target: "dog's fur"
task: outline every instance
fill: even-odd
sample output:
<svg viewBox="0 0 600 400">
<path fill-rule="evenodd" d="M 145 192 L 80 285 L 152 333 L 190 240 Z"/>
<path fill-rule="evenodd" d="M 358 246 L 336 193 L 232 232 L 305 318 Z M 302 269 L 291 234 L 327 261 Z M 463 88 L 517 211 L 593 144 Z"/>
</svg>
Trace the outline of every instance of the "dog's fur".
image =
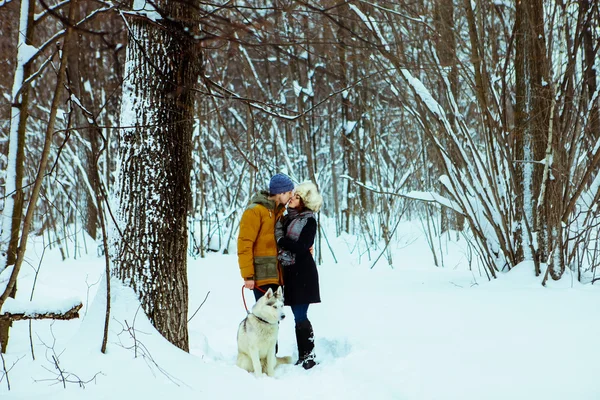
<svg viewBox="0 0 600 400">
<path fill-rule="evenodd" d="M 269 376 L 273 376 L 275 367 L 280 364 L 288 364 L 292 363 L 291 357 L 276 357 L 276 346 L 279 328 L 279 322 L 285 318 L 283 296 L 280 286 L 274 294 L 270 288 L 254 305 L 251 312 L 239 325 L 237 336 L 238 351 L 237 366 L 255 374 L 258 378 L 264 372 Z"/>
</svg>

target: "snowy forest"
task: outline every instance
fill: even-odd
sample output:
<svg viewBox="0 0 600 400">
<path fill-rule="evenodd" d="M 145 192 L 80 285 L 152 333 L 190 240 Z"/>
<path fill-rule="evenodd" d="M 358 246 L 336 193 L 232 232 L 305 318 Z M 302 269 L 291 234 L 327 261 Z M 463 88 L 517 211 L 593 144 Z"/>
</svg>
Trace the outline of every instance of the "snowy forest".
<svg viewBox="0 0 600 400">
<path fill-rule="evenodd" d="M 336 235 L 352 234 L 362 238 L 356 250 L 373 262 L 379 255 L 393 262 L 389 246 L 401 221 L 420 221 L 437 267 L 445 267 L 439 237 L 468 241 L 473 267 L 490 281 L 528 260 L 543 283 L 560 280 L 568 269 L 583 284 L 594 284 L 600 262 L 599 232 L 600 162 L 599 72 L 600 6 L 595 0 L 418 0 L 414 1 L 352 0 L 236 0 L 232 1 L 140 0 L 125 2 L 102 0 L 0 0 L 0 200 L 1 218 L 0 307 L 19 290 L 16 283 L 26 257 L 28 237 L 37 236 L 68 260 L 89 252 L 105 257 L 107 273 L 133 288 L 153 325 L 174 345 L 187 351 L 188 287 L 186 268 L 188 257 L 204 257 L 210 252 L 227 254 L 236 240 L 239 219 L 251 196 L 277 172 L 286 172 L 297 183 L 310 179 L 319 186 L 326 204 L 319 217 L 332 223 Z M 320 229 L 315 247 L 316 258 L 330 251 L 331 235 Z M 10 319 L 0 320 L 0 336 L 4 350 L 9 336 Z"/>
</svg>

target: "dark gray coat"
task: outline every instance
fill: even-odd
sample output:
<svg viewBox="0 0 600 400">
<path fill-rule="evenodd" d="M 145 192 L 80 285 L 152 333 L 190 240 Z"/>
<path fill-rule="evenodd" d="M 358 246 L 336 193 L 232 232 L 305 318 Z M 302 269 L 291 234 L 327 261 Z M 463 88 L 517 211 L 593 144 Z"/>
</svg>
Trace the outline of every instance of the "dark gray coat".
<svg viewBox="0 0 600 400">
<path fill-rule="evenodd" d="M 285 305 L 293 305 L 317 303 L 321 302 L 320 297 L 318 273 L 316 264 L 309 249 L 313 245 L 317 230 L 317 223 L 314 217 L 310 217 L 307 221 L 297 241 L 284 237 L 278 241 L 278 246 L 295 254 L 295 263 L 288 266 L 283 266 L 284 295 Z M 283 221 L 284 233 L 291 222 L 286 216 Z"/>
</svg>

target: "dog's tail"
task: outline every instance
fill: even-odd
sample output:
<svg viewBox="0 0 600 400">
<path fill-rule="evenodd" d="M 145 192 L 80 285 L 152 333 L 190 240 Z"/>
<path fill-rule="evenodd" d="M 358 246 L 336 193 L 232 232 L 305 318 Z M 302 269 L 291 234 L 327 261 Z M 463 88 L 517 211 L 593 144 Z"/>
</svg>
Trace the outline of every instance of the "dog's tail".
<svg viewBox="0 0 600 400">
<path fill-rule="evenodd" d="M 293 363 L 292 358 L 291 356 L 287 356 L 283 357 L 277 357 L 277 365 L 286 364 L 291 364 Z"/>
</svg>

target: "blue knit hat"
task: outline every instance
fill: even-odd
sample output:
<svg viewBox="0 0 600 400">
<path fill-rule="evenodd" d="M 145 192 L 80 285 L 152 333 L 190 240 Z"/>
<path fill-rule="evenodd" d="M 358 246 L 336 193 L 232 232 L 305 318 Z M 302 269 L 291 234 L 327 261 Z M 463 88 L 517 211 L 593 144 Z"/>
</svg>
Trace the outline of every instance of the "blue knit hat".
<svg viewBox="0 0 600 400">
<path fill-rule="evenodd" d="M 294 190 L 294 185 L 290 177 L 282 173 L 278 173 L 271 178 L 269 186 L 269 191 L 271 195 L 279 194 L 288 192 Z"/>
</svg>

